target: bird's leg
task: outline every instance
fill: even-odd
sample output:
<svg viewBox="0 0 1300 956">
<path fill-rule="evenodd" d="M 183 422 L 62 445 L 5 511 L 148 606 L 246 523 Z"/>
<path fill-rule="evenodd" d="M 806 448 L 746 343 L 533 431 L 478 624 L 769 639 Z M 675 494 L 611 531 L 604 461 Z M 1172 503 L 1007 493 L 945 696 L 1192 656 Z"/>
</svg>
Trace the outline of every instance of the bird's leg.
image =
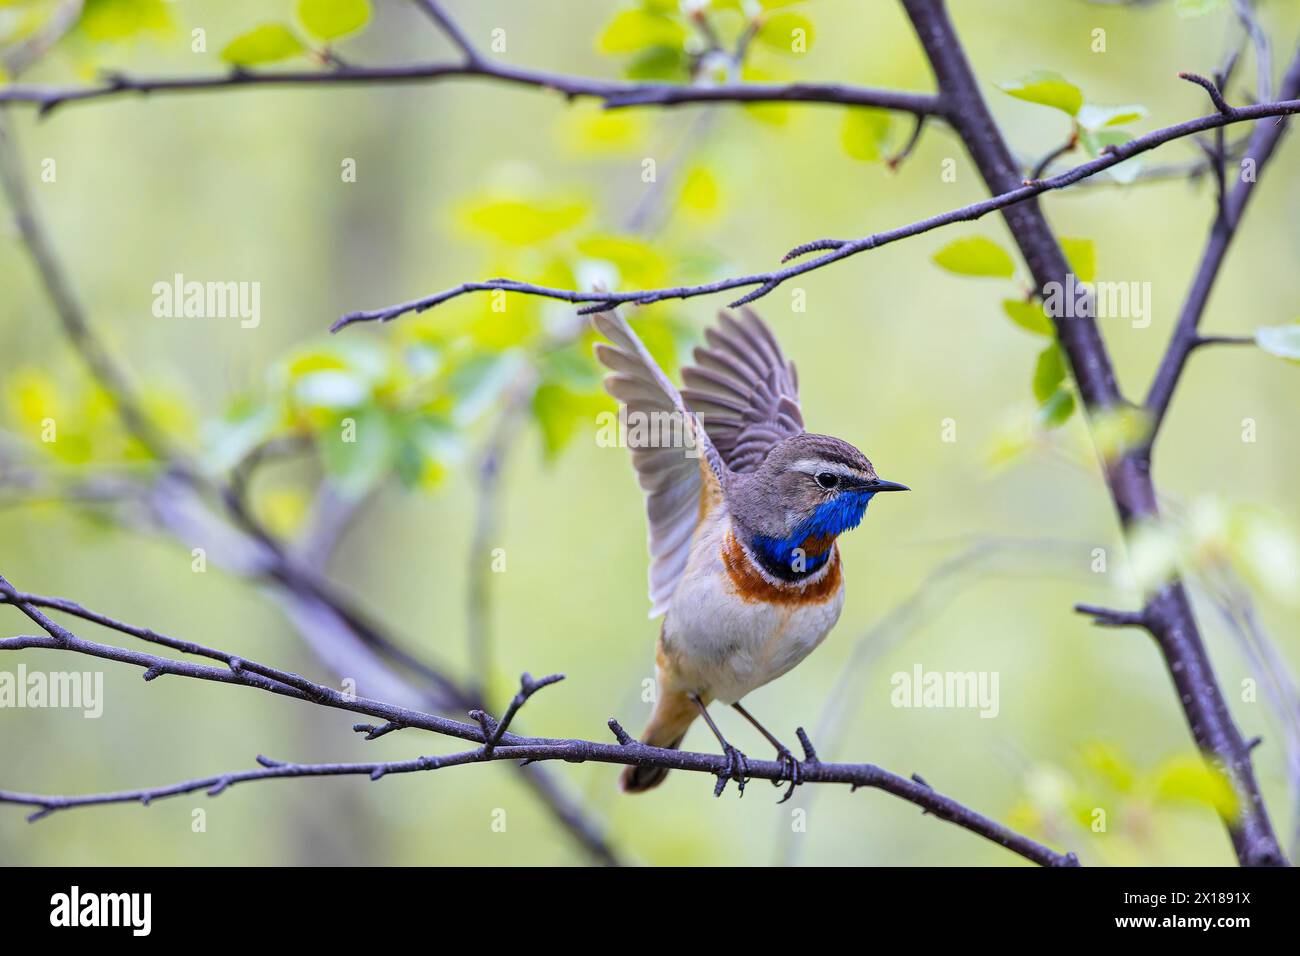
<svg viewBox="0 0 1300 956">
<path fill-rule="evenodd" d="M 748 770 L 747 757 L 727 741 L 709 714 L 706 705 L 699 696 L 692 694 L 690 698 L 700 711 L 701 715 L 719 742 L 728 761 L 727 769 L 724 774 L 720 774 L 715 789 L 715 797 L 719 797 L 725 788 L 728 779 L 735 779 L 739 792 L 742 797 Z"/>
<path fill-rule="evenodd" d="M 780 786 L 784 779 L 789 779 L 789 787 L 778 804 L 786 802 L 792 795 L 795 789 L 801 782 L 801 765 L 790 750 L 786 747 L 739 703 L 734 703 L 733 707 L 761 733 L 776 750 L 778 758 L 788 776 L 783 773 L 782 777 L 772 781 L 774 786 Z"/>
</svg>

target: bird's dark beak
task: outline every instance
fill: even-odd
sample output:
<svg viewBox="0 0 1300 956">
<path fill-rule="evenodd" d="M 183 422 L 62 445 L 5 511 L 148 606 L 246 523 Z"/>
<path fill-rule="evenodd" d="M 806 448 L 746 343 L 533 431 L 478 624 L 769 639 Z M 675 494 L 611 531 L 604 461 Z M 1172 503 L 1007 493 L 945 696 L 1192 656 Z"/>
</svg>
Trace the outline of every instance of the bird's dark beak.
<svg viewBox="0 0 1300 956">
<path fill-rule="evenodd" d="M 863 489 L 874 493 L 902 491 L 911 491 L 909 487 L 898 483 L 878 478 L 873 481 L 868 481 L 863 484 Z"/>
</svg>

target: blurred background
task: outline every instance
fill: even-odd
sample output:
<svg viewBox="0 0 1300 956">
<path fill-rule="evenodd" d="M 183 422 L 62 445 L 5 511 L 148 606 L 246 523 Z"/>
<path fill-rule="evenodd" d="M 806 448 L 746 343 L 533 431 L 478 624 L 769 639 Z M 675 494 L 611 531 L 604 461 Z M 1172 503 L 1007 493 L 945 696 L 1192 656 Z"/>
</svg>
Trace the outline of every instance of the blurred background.
<svg viewBox="0 0 1300 956">
<path fill-rule="evenodd" d="M 568 288 L 651 288 L 770 269 L 791 246 L 816 238 L 866 236 L 983 198 L 987 193 L 954 136 L 935 122 L 894 170 L 912 119 L 824 105 L 692 106 L 602 112 L 596 104 L 481 79 L 409 85 L 230 90 L 65 104 L 41 120 L 28 105 L 4 110 L 4 148 L 90 326 L 125 372 L 149 419 L 213 483 L 237 482 L 249 522 L 282 540 L 302 575 L 320 575 L 397 646 L 450 678 L 454 693 L 364 644 L 320 601 L 273 581 L 269 555 L 210 493 L 198 493 L 124 426 L 66 336 L 9 205 L 0 220 L 0 568 L 18 589 L 68 597 L 98 611 L 372 695 L 462 713 L 480 693 L 498 715 L 522 672 L 567 674 L 522 711 L 523 733 L 605 740 L 609 716 L 640 730 L 658 623 L 647 619 L 644 507 L 625 450 L 597 446 L 597 415 L 611 410 L 572 307 L 521 296 L 466 296 L 418 316 L 327 333 L 341 313 L 385 306 L 472 280 L 505 275 Z M 1300 660 L 1295 418 L 1300 382 L 1296 366 L 1260 348 L 1204 350 L 1192 358 L 1156 452 L 1156 478 L 1173 521 L 1127 554 L 1099 472 L 1097 446 L 1062 383 L 1035 396 L 1035 368 L 1048 340 L 1012 320 L 1030 287 L 1001 219 L 990 217 L 890 245 L 802 277 L 756 303 L 798 365 L 808 426 L 850 440 L 914 493 L 879 502 L 842 547 L 850 589 L 839 627 L 804 665 L 745 702 L 781 738 L 805 726 L 824 757 L 919 773 L 938 790 L 1094 864 L 1232 864 L 1221 783 L 1202 769 L 1156 647 L 1139 631 L 1099 631 L 1070 610 L 1076 600 L 1135 607 L 1144 575 L 1175 561 L 1189 574 L 1205 641 L 1244 736 L 1262 735 L 1256 770 L 1284 846 L 1296 851 L 1300 732 L 1291 676 Z M 612 765 L 546 765 L 540 777 L 496 764 L 395 777 L 267 782 L 152 804 L 76 809 L 28 826 L 24 808 L 0 805 L 0 859 L 13 864 L 584 864 L 600 858 L 647 864 L 1019 865 L 1018 857 L 878 792 L 804 786 L 787 805 L 761 782 L 713 800 L 711 779 L 678 772 L 647 796 L 621 796 Z M 506 64 L 609 79 L 832 81 L 929 91 L 929 70 L 898 4 L 832 0 L 772 5 L 737 65 L 730 56 L 760 7 L 703 4 L 724 54 L 676 3 L 448 1 L 448 10 L 485 54 Z M 166 678 L 145 685 L 135 669 L 27 650 L 0 658 L 4 670 L 103 670 L 104 716 L 54 709 L 0 710 L 0 789 L 66 794 L 134 788 L 253 766 L 255 754 L 300 761 L 396 759 L 459 747 L 413 730 L 363 742 L 350 716 L 248 690 Z M 1209 112 L 1207 96 L 1175 73 L 1212 73 L 1242 38 L 1231 3 L 962 0 L 952 11 L 984 93 L 1027 169 L 1071 136 L 1071 116 L 997 87 L 1051 69 L 1098 106 L 1131 105 L 1120 139 Z M 1187 139 L 1043 203 L 1082 276 L 1150 284 L 1151 321 L 1102 320 L 1125 394 L 1143 396 L 1191 279 L 1214 212 L 1214 185 Z M 235 61 L 272 69 L 328 69 L 276 33 L 231 46 L 258 25 L 279 24 L 314 51 L 331 32 L 289 1 L 88 0 L 73 28 L 15 82 L 77 85 L 112 67 L 137 75 L 214 74 Z M 1298 319 L 1300 148 L 1288 138 L 1265 173 L 1204 318 L 1205 331 L 1241 336 Z M 332 43 L 349 64 L 452 60 L 456 51 L 413 3 L 375 0 L 366 25 Z M 895 675 L 915 670 L 998 675 L 998 711 L 894 706 Z M 659 304 L 628 316 L 672 376 L 725 298 Z M 257 283 L 260 318 L 158 316 L 154 286 L 184 280 Z M 1258 4 L 1278 75 L 1294 54 L 1300 7 L 1280 0 Z M 12 50 L 61 4 L 0 1 L 0 43 Z M 997 244 L 1015 266 L 954 264 L 950 244 L 976 236 Z M 740 749 L 766 759 L 768 746 L 729 710 L 716 718 Z M 1248 46 L 1228 98 L 1243 103 L 1259 85 Z M 1081 163 L 1117 126 L 1090 133 L 1056 168 Z M 17 610 L 0 608 L 4 637 L 33 631 Z M 586 841 L 556 819 L 557 800 L 585 821 Z M 78 635 L 119 644 L 131 639 L 66 619 Z M 698 723 L 685 746 L 715 749 Z"/>
</svg>

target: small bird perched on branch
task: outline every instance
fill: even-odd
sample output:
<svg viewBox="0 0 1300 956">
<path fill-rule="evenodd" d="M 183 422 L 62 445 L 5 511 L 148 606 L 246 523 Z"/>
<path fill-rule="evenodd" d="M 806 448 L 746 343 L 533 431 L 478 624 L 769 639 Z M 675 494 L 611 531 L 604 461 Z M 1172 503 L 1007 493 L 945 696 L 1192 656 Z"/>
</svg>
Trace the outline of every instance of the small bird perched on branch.
<svg viewBox="0 0 1300 956">
<path fill-rule="evenodd" d="M 596 343 L 597 358 L 611 370 L 604 386 L 624 407 L 625 438 L 648 503 L 651 617 L 664 614 L 656 655 L 657 700 L 641 741 L 654 746 L 677 749 L 695 718 L 702 715 L 729 759 L 727 773 L 719 777 L 717 793 L 733 778 L 744 792 L 746 757 L 725 739 L 706 710 L 713 700 L 733 706 L 775 747 L 793 789 L 800 777 L 797 758 L 740 704 L 743 696 L 791 670 L 822 642 L 838 619 L 844 600 L 844 580 L 836 537 L 858 525 L 875 493 L 909 489 L 878 477 L 871 463 L 858 449 L 841 439 L 805 432 L 799 403 L 795 367 L 785 359 L 771 330 L 747 308 L 737 317 L 724 313 L 682 374 L 686 387 L 680 394 L 624 319 L 612 311 L 593 316 L 596 327 L 612 344 Z M 668 770 L 657 767 L 628 766 L 620 781 L 625 792 L 640 792 L 660 784 Z"/>
</svg>

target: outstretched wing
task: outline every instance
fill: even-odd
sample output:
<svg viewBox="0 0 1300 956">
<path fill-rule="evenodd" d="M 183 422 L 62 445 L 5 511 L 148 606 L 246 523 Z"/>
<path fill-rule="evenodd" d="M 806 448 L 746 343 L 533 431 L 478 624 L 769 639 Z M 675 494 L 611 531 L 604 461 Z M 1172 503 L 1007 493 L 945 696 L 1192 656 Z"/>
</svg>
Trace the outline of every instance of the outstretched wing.
<svg viewBox="0 0 1300 956">
<path fill-rule="evenodd" d="M 605 379 L 605 389 L 627 408 L 628 443 L 638 478 L 646 497 L 649 526 L 648 543 L 652 560 L 648 579 L 653 618 L 664 612 L 688 561 L 693 534 L 699 523 L 721 500 L 721 479 L 725 466 L 696 417 L 624 319 L 612 311 L 593 315 L 594 326 L 613 344 L 595 343 L 596 357 L 612 371 Z"/>
<path fill-rule="evenodd" d="M 707 346 L 694 350 L 696 365 L 683 368 L 683 398 L 702 421 L 710 439 L 728 467 L 737 473 L 755 470 L 776 442 L 805 431 L 798 399 L 798 385 L 795 365 L 784 357 L 772 331 L 752 310 L 742 309 L 739 319 L 723 311 L 719 316 L 719 324 L 705 332 Z"/>
</svg>

